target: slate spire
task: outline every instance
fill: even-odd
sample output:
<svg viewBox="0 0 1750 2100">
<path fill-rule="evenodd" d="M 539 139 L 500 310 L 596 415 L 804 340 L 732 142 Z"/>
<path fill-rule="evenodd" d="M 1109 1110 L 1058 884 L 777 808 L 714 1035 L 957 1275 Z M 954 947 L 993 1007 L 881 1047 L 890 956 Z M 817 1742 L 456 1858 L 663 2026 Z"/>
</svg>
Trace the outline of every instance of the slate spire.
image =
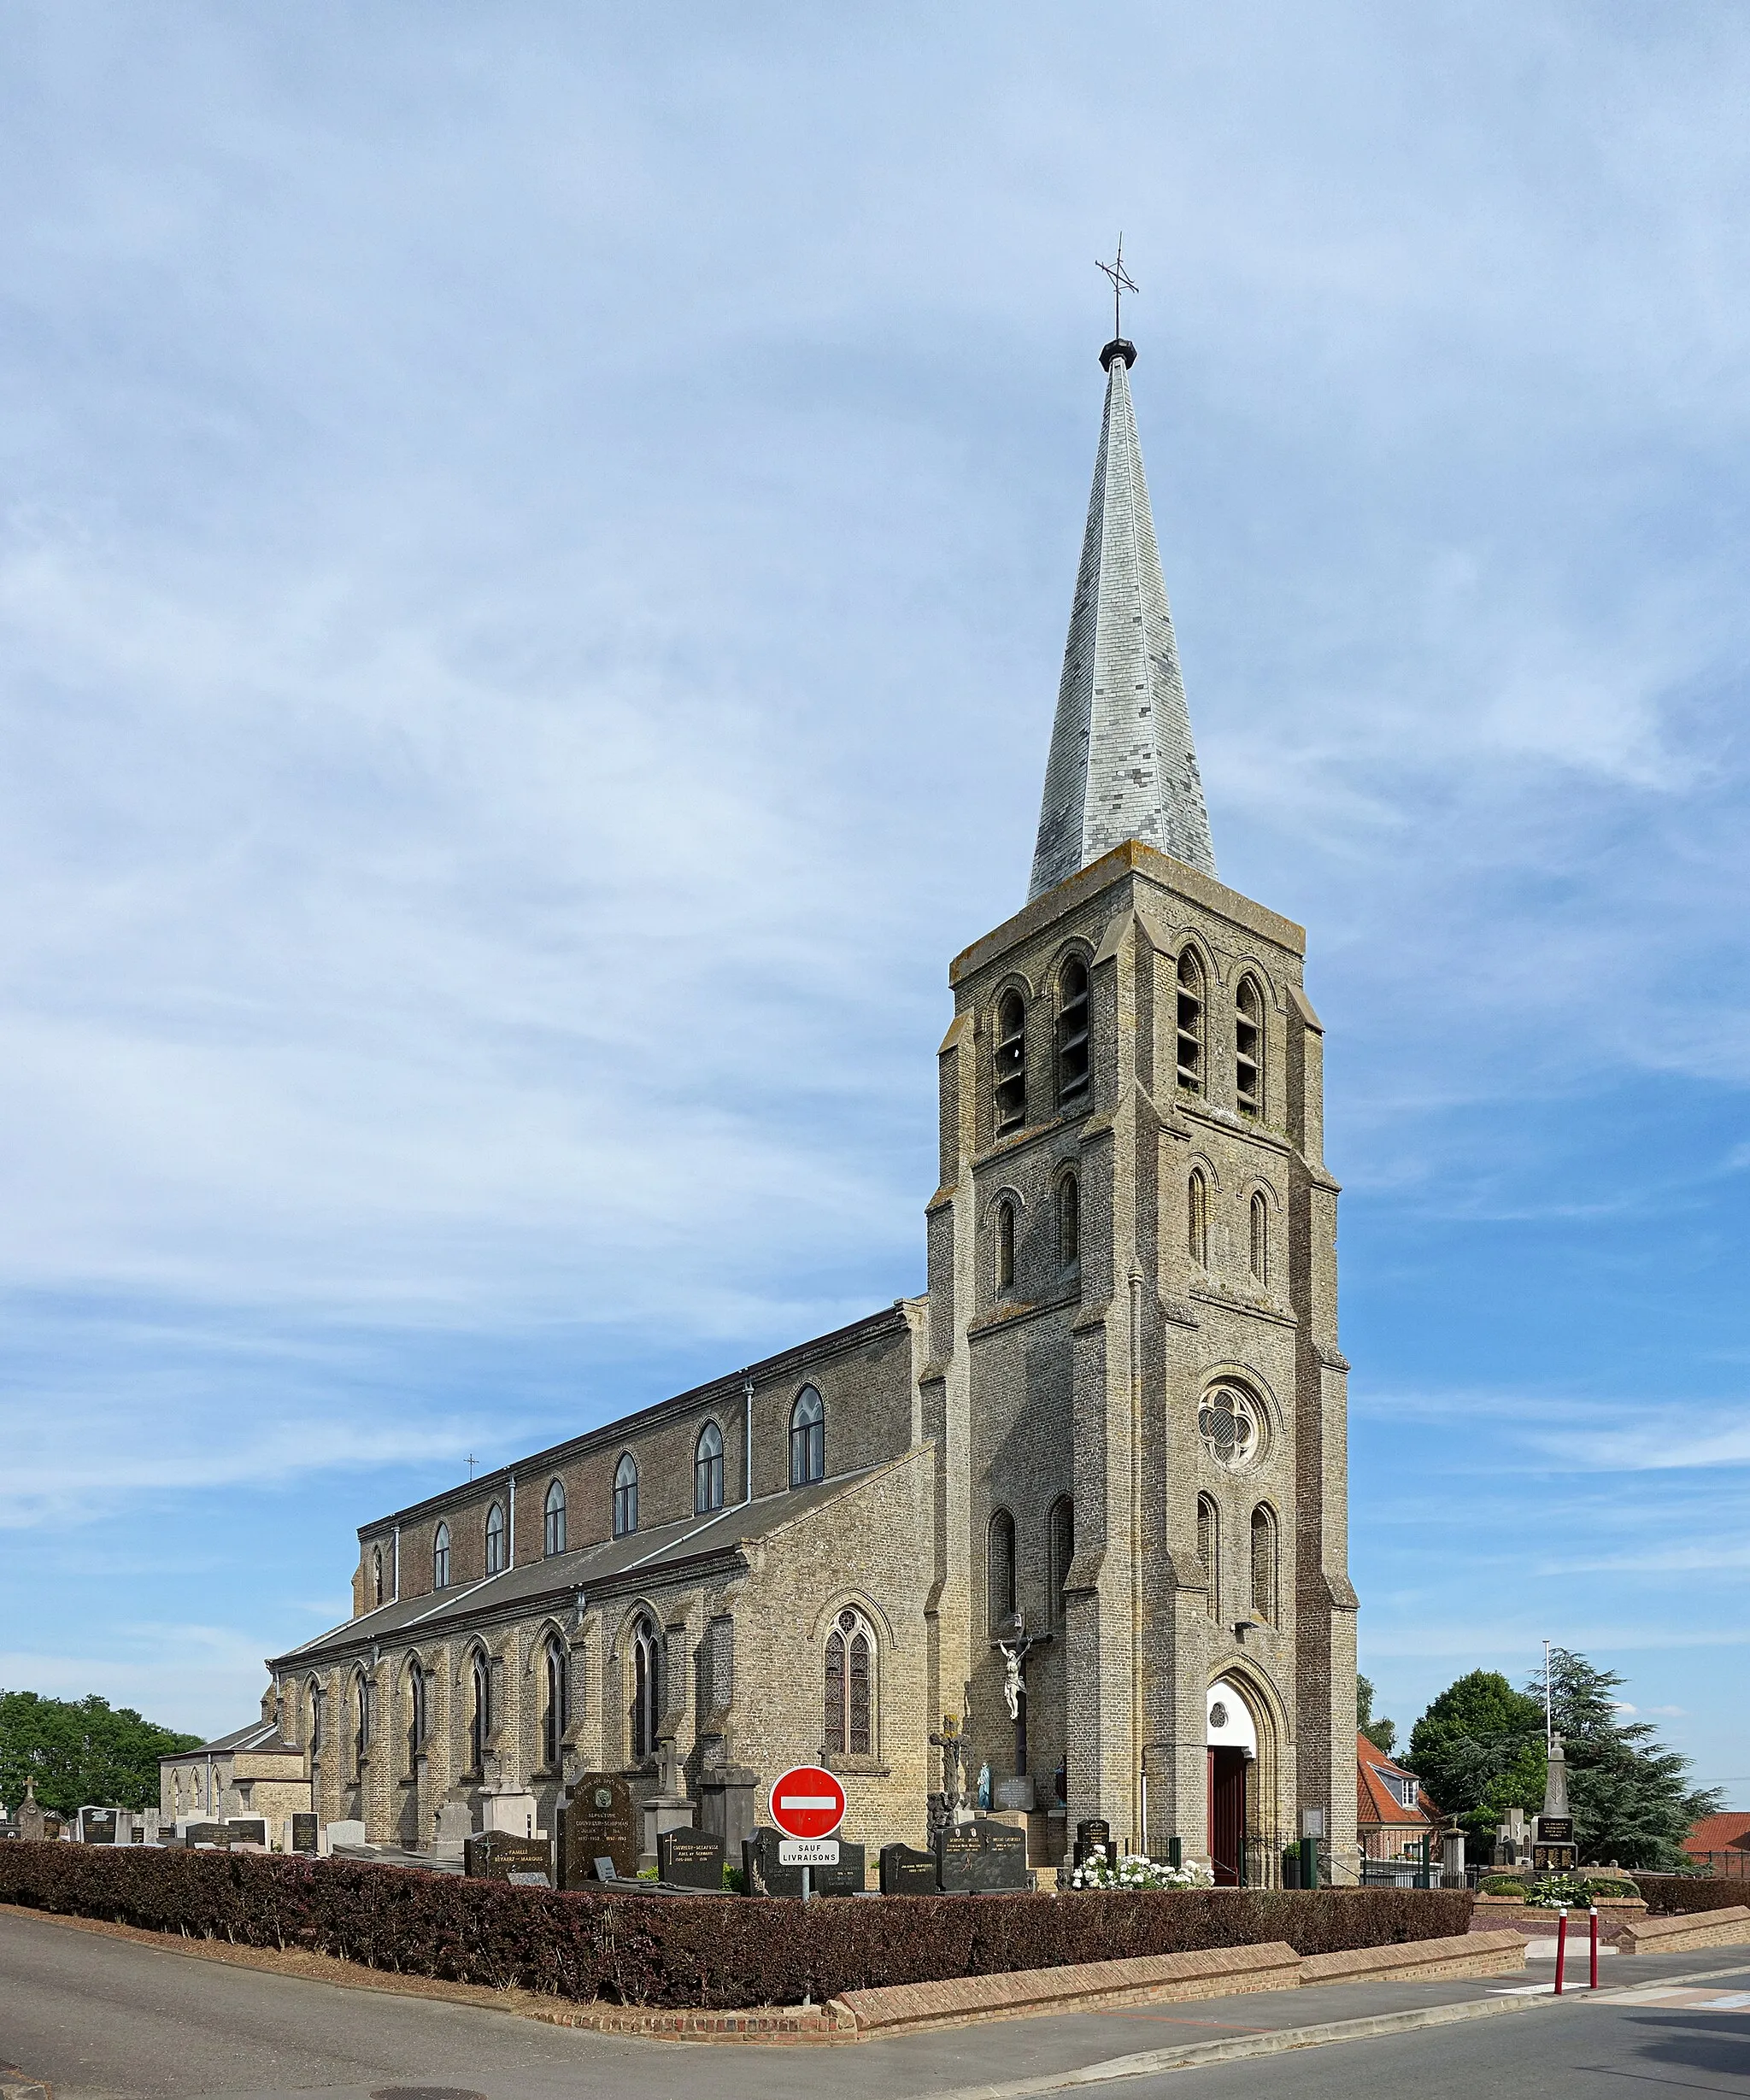
<svg viewBox="0 0 1750 2100">
<path fill-rule="evenodd" d="M 1213 853 L 1128 384 L 1136 348 L 1119 337 L 1100 354 L 1107 375 L 1104 414 L 1057 704 L 1029 896 L 1034 898 L 1128 839 L 1137 839 L 1213 877 Z"/>
</svg>

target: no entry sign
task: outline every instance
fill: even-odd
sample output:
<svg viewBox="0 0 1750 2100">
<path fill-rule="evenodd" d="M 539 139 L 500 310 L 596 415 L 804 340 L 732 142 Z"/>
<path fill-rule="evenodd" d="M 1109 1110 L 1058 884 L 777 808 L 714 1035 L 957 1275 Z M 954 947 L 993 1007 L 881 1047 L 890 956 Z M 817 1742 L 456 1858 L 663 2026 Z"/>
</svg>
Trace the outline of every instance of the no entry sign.
<svg viewBox="0 0 1750 2100">
<path fill-rule="evenodd" d="M 787 1837 L 796 1839 L 826 1839 L 837 1831 L 846 1810 L 846 1797 L 842 1784 L 835 1775 L 822 1768 L 804 1765 L 786 1772 L 772 1786 L 769 1810 L 773 1825 Z"/>
</svg>

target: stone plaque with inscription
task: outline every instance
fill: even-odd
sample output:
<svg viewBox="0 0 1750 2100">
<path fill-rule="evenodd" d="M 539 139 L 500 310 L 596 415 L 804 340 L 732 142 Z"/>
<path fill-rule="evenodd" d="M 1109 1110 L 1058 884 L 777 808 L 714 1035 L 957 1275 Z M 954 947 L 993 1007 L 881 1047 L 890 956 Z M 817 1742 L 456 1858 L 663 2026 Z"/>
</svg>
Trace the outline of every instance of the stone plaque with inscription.
<svg viewBox="0 0 1750 2100">
<path fill-rule="evenodd" d="M 316 1854 L 319 1845 L 319 1820 L 314 1813 L 295 1813 L 291 1819 L 292 1851 L 298 1853 Z"/>
<path fill-rule="evenodd" d="M 941 1890 L 945 1893 L 1025 1891 L 1031 1886 L 1026 1863 L 1026 1837 L 1025 1830 L 1009 1824 L 979 1818 L 970 1822 L 946 1827 L 937 1837 L 937 1862 Z"/>
<path fill-rule="evenodd" d="M 232 1819 L 226 1825 L 232 1843 L 267 1845 L 267 1826 L 264 1819 Z"/>
<path fill-rule="evenodd" d="M 79 1810 L 79 1834 L 83 1842 L 89 1844 L 113 1845 L 116 1842 L 118 1816 L 115 1811 L 87 1807 Z"/>
<path fill-rule="evenodd" d="M 658 1880 L 670 1886 L 720 1893 L 723 1885 L 724 1851 L 721 1841 L 714 1834 L 692 1826 L 679 1826 L 658 1833 Z"/>
<path fill-rule="evenodd" d="M 514 1874 L 538 1874 L 544 1884 L 550 1880 L 551 1849 L 548 1839 L 488 1830 L 467 1839 L 464 1848 L 465 1873 L 471 1877 L 507 1881 Z"/>
<path fill-rule="evenodd" d="M 573 1786 L 562 1811 L 561 1886 L 575 1891 L 595 1880 L 594 1861 L 604 1856 L 613 1860 L 616 1874 L 622 1879 L 635 1879 L 639 1866 L 640 1839 L 630 1792 L 624 1778 L 610 1774 L 584 1774 Z"/>
<path fill-rule="evenodd" d="M 883 1846 L 878 1856 L 880 1886 L 883 1895 L 933 1896 L 939 1892 L 935 1854 L 896 1843 Z"/>
<path fill-rule="evenodd" d="M 185 1828 L 183 1844 L 186 1849 L 194 1849 L 200 1845 L 228 1846 L 229 1834 L 225 1825 L 216 1822 L 189 1822 Z"/>
</svg>

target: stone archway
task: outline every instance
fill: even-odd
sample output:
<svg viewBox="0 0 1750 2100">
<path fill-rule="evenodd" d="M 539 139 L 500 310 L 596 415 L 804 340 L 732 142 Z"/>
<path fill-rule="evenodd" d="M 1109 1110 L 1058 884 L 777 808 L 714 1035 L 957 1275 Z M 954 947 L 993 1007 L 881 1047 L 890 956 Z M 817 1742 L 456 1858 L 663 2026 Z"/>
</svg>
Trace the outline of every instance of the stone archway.
<svg viewBox="0 0 1750 2100">
<path fill-rule="evenodd" d="M 1219 1886 L 1273 1885 L 1277 1879 L 1279 1748 L 1279 1720 L 1266 1691 L 1247 1673 L 1230 1666 L 1207 1687 L 1206 1726 L 1207 1849 Z"/>
</svg>

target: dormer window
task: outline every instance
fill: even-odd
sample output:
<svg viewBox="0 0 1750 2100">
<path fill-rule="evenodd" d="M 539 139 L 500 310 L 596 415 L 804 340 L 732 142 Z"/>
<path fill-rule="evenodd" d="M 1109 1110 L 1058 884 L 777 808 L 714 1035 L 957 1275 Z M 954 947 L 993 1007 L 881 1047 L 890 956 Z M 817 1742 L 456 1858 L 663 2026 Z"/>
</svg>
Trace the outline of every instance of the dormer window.
<svg viewBox="0 0 1750 2100">
<path fill-rule="evenodd" d="M 1026 1120 L 1025 1005 L 1019 991 L 1012 990 L 1005 994 L 997 1008 L 993 1076 L 996 1129 L 999 1134 L 1021 1127 Z"/>
<path fill-rule="evenodd" d="M 1236 996 L 1236 1096 L 1237 1107 L 1242 1114 L 1256 1119 L 1263 1114 L 1263 1003 L 1256 982 L 1250 976 L 1242 978 Z"/>
<path fill-rule="evenodd" d="M 1089 1007 L 1088 969 L 1079 957 L 1072 956 L 1064 965 L 1058 977 L 1056 1027 L 1057 1093 L 1060 1106 L 1067 1109 L 1084 1106 L 1088 1097 Z"/>
<path fill-rule="evenodd" d="M 1205 1090 L 1203 1047 L 1204 1018 L 1204 972 L 1195 950 L 1188 946 L 1179 956 L 1176 976 L 1176 1060 L 1177 1085 L 1189 1093 L 1201 1094 Z"/>
</svg>

